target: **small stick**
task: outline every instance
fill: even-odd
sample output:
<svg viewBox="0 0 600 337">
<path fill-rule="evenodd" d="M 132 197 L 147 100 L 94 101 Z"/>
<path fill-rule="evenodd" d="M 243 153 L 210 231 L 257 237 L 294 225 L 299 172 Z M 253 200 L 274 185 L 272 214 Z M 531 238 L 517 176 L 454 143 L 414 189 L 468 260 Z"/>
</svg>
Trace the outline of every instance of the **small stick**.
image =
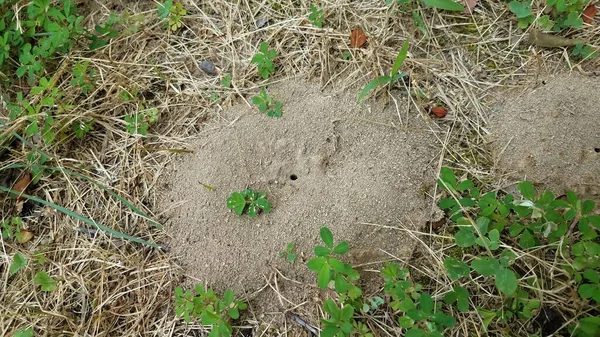
<svg viewBox="0 0 600 337">
<path fill-rule="evenodd" d="M 299 325 L 303 327 L 313 334 L 313 335 L 318 336 L 319 332 L 312 326 L 301 318 L 296 314 L 292 312 L 281 309 L 283 311 L 284 311 L 285 316 L 291 319 L 297 323 Z"/>
</svg>

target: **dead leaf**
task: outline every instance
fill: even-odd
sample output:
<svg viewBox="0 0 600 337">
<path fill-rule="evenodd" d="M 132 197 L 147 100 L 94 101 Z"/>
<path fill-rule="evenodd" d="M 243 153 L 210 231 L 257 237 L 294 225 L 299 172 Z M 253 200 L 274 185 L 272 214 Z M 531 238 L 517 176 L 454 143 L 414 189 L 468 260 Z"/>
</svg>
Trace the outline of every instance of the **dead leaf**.
<svg viewBox="0 0 600 337">
<path fill-rule="evenodd" d="M 351 32 L 350 39 L 350 43 L 351 47 L 355 48 L 359 48 L 364 45 L 367 39 L 366 35 L 365 34 L 361 29 L 357 28 L 358 29 L 353 29 Z"/>
<path fill-rule="evenodd" d="M 13 187 L 13 189 L 21 194 L 25 192 L 31 181 L 31 177 L 30 172 L 26 171 L 23 177 L 16 182 Z M 20 196 L 19 196 L 17 200 L 20 201 L 24 200 L 24 198 Z"/>
<path fill-rule="evenodd" d="M 440 219 L 441 220 L 431 222 L 431 226 L 433 230 L 437 232 L 442 226 L 445 222 L 445 220 L 444 218 Z"/>
<path fill-rule="evenodd" d="M 546 47 L 550 48 L 557 47 L 571 46 L 579 44 L 583 44 L 586 42 L 581 39 L 570 39 L 546 33 L 544 33 L 537 29 L 531 28 L 529 34 L 528 39 L 530 44 L 540 47 Z"/>
<path fill-rule="evenodd" d="M 590 4 L 592 5 L 587 6 L 583 12 L 583 14 L 582 18 L 584 22 L 588 24 L 592 23 L 593 20 L 597 13 L 597 9 L 595 5 L 594 4 Z"/>
<path fill-rule="evenodd" d="M 17 238 L 17 242 L 21 244 L 28 242 L 33 238 L 34 234 L 33 232 L 28 230 L 22 229 L 16 237 Z"/>
<path fill-rule="evenodd" d="M 478 0 L 465 0 L 466 4 L 465 13 L 469 13 L 472 12 L 472 11 L 477 4 L 478 2 Z"/>
<path fill-rule="evenodd" d="M 438 106 L 437 107 L 431 108 L 430 112 L 432 113 L 439 118 L 444 118 L 447 114 L 448 110 L 446 107 Z"/>
</svg>

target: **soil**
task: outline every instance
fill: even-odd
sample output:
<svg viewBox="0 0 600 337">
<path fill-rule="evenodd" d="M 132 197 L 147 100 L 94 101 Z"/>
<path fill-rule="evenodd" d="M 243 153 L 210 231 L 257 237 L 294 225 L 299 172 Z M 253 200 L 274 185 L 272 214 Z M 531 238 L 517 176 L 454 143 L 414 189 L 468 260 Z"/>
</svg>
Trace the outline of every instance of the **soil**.
<svg viewBox="0 0 600 337">
<path fill-rule="evenodd" d="M 421 229 L 430 218 L 433 201 L 425 196 L 424 190 L 435 183 L 439 150 L 426 122 L 418 111 L 402 111 L 403 123 L 401 127 L 394 104 L 357 105 L 355 94 L 320 92 L 318 85 L 299 81 L 289 81 L 269 87 L 267 92 L 283 103 L 283 117 L 271 118 L 244 104 L 235 106 L 222 113 L 202 130 L 193 146 L 194 153 L 180 156 L 165 176 L 167 188 L 163 191 L 161 205 L 170 219 L 167 224 L 173 239 L 170 246 L 189 276 L 216 289 L 232 288 L 236 290 L 254 291 L 265 285 L 267 277 L 277 268 L 285 276 L 306 284 L 314 285 L 316 278 L 306 267 L 306 261 L 313 256 L 313 248 L 320 243 L 319 230 L 324 225 L 332 230 L 336 241 L 347 240 L 351 247 L 348 261 L 365 269 L 373 268 L 369 263 L 410 257 L 414 242 L 407 233 L 399 230 L 399 225 L 411 231 Z M 252 219 L 245 215 L 239 216 L 227 210 L 226 201 L 231 192 L 247 188 L 267 192 L 267 198 L 273 205 L 273 212 Z M 295 243 L 298 259 L 293 265 L 279 255 L 288 243 Z M 399 103 L 408 98 L 398 97 Z"/>
<path fill-rule="evenodd" d="M 503 108 L 495 113 L 491 120 L 492 145 L 495 150 L 496 168 L 499 172 L 515 180 L 531 180 L 540 190 L 549 189 L 556 195 L 561 195 L 570 189 L 587 198 L 600 201 L 600 120 L 598 110 L 600 103 L 600 78 L 573 73 L 558 75 L 548 78 L 538 88 L 530 88 L 509 100 Z"/>
</svg>

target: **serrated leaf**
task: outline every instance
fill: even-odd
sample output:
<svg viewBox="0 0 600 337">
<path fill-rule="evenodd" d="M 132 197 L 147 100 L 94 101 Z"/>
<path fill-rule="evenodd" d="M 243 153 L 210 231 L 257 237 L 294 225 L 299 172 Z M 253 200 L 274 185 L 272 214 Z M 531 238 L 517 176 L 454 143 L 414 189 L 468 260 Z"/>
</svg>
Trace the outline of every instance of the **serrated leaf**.
<svg viewBox="0 0 600 337">
<path fill-rule="evenodd" d="M 42 291 L 50 292 L 56 289 L 56 285 L 57 285 L 56 281 L 49 276 L 45 271 L 40 271 L 34 276 L 34 280 L 33 280 L 35 285 L 39 285 Z"/>
<path fill-rule="evenodd" d="M 25 257 L 21 254 L 20 253 L 16 253 L 13 258 L 13 261 L 9 268 L 9 272 L 11 276 L 15 274 L 21 269 L 27 265 L 27 261 Z"/>
</svg>

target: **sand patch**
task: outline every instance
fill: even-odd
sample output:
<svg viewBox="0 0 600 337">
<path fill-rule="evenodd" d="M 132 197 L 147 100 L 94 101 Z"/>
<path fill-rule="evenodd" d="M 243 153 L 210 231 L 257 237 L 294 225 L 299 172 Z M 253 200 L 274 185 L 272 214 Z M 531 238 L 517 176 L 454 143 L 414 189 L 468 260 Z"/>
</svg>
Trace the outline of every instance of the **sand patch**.
<svg viewBox="0 0 600 337">
<path fill-rule="evenodd" d="M 576 74 L 563 74 L 547 79 L 546 84 L 534 89 L 529 89 L 524 93 L 512 99 L 492 118 L 491 125 L 493 144 L 495 150 L 498 170 L 516 180 L 529 179 L 541 188 L 550 188 L 557 196 L 570 189 L 588 198 L 600 200 L 600 114 L 598 108 L 600 104 L 600 79 Z"/>
<path fill-rule="evenodd" d="M 410 229 L 420 229 L 430 217 L 431 203 L 423 194 L 423 186 L 434 184 L 438 152 L 435 139 L 418 113 L 410 111 L 402 129 L 391 124 L 399 124 L 397 113 L 393 108 L 357 106 L 355 94 L 335 94 L 319 92 L 317 85 L 293 81 L 270 87 L 268 92 L 284 103 L 283 118 L 270 118 L 244 105 L 235 106 L 222 114 L 222 120 L 206 127 L 195 143 L 193 154 L 184 155 L 174 162 L 171 173 L 165 177 L 168 187 L 162 197 L 161 205 L 169 211 L 168 229 L 175 239 L 170 245 L 188 274 L 218 289 L 228 288 L 254 290 L 265 284 L 265 275 L 272 273 L 274 265 L 284 274 L 297 280 L 313 284 L 314 277 L 304 264 L 313 255 L 313 248 L 319 241 L 319 228 L 325 225 L 331 229 L 336 240 L 348 240 L 351 245 L 350 262 L 358 264 L 389 259 L 380 249 L 400 257 L 409 257 L 414 243 L 408 236 L 399 231 L 365 224 L 370 223 L 395 227 L 402 224 Z M 254 219 L 232 213 L 226 207 L 226 200 L 230 193 L 247 187 L 266 192 L 274 208 L 271 214 L 261 214 Z M 299 260 L 291 265 L 278 255 L 290 241 L 295 244 Z M 213 192 L 201 184 L 214 186 Z"/>
</svg>

